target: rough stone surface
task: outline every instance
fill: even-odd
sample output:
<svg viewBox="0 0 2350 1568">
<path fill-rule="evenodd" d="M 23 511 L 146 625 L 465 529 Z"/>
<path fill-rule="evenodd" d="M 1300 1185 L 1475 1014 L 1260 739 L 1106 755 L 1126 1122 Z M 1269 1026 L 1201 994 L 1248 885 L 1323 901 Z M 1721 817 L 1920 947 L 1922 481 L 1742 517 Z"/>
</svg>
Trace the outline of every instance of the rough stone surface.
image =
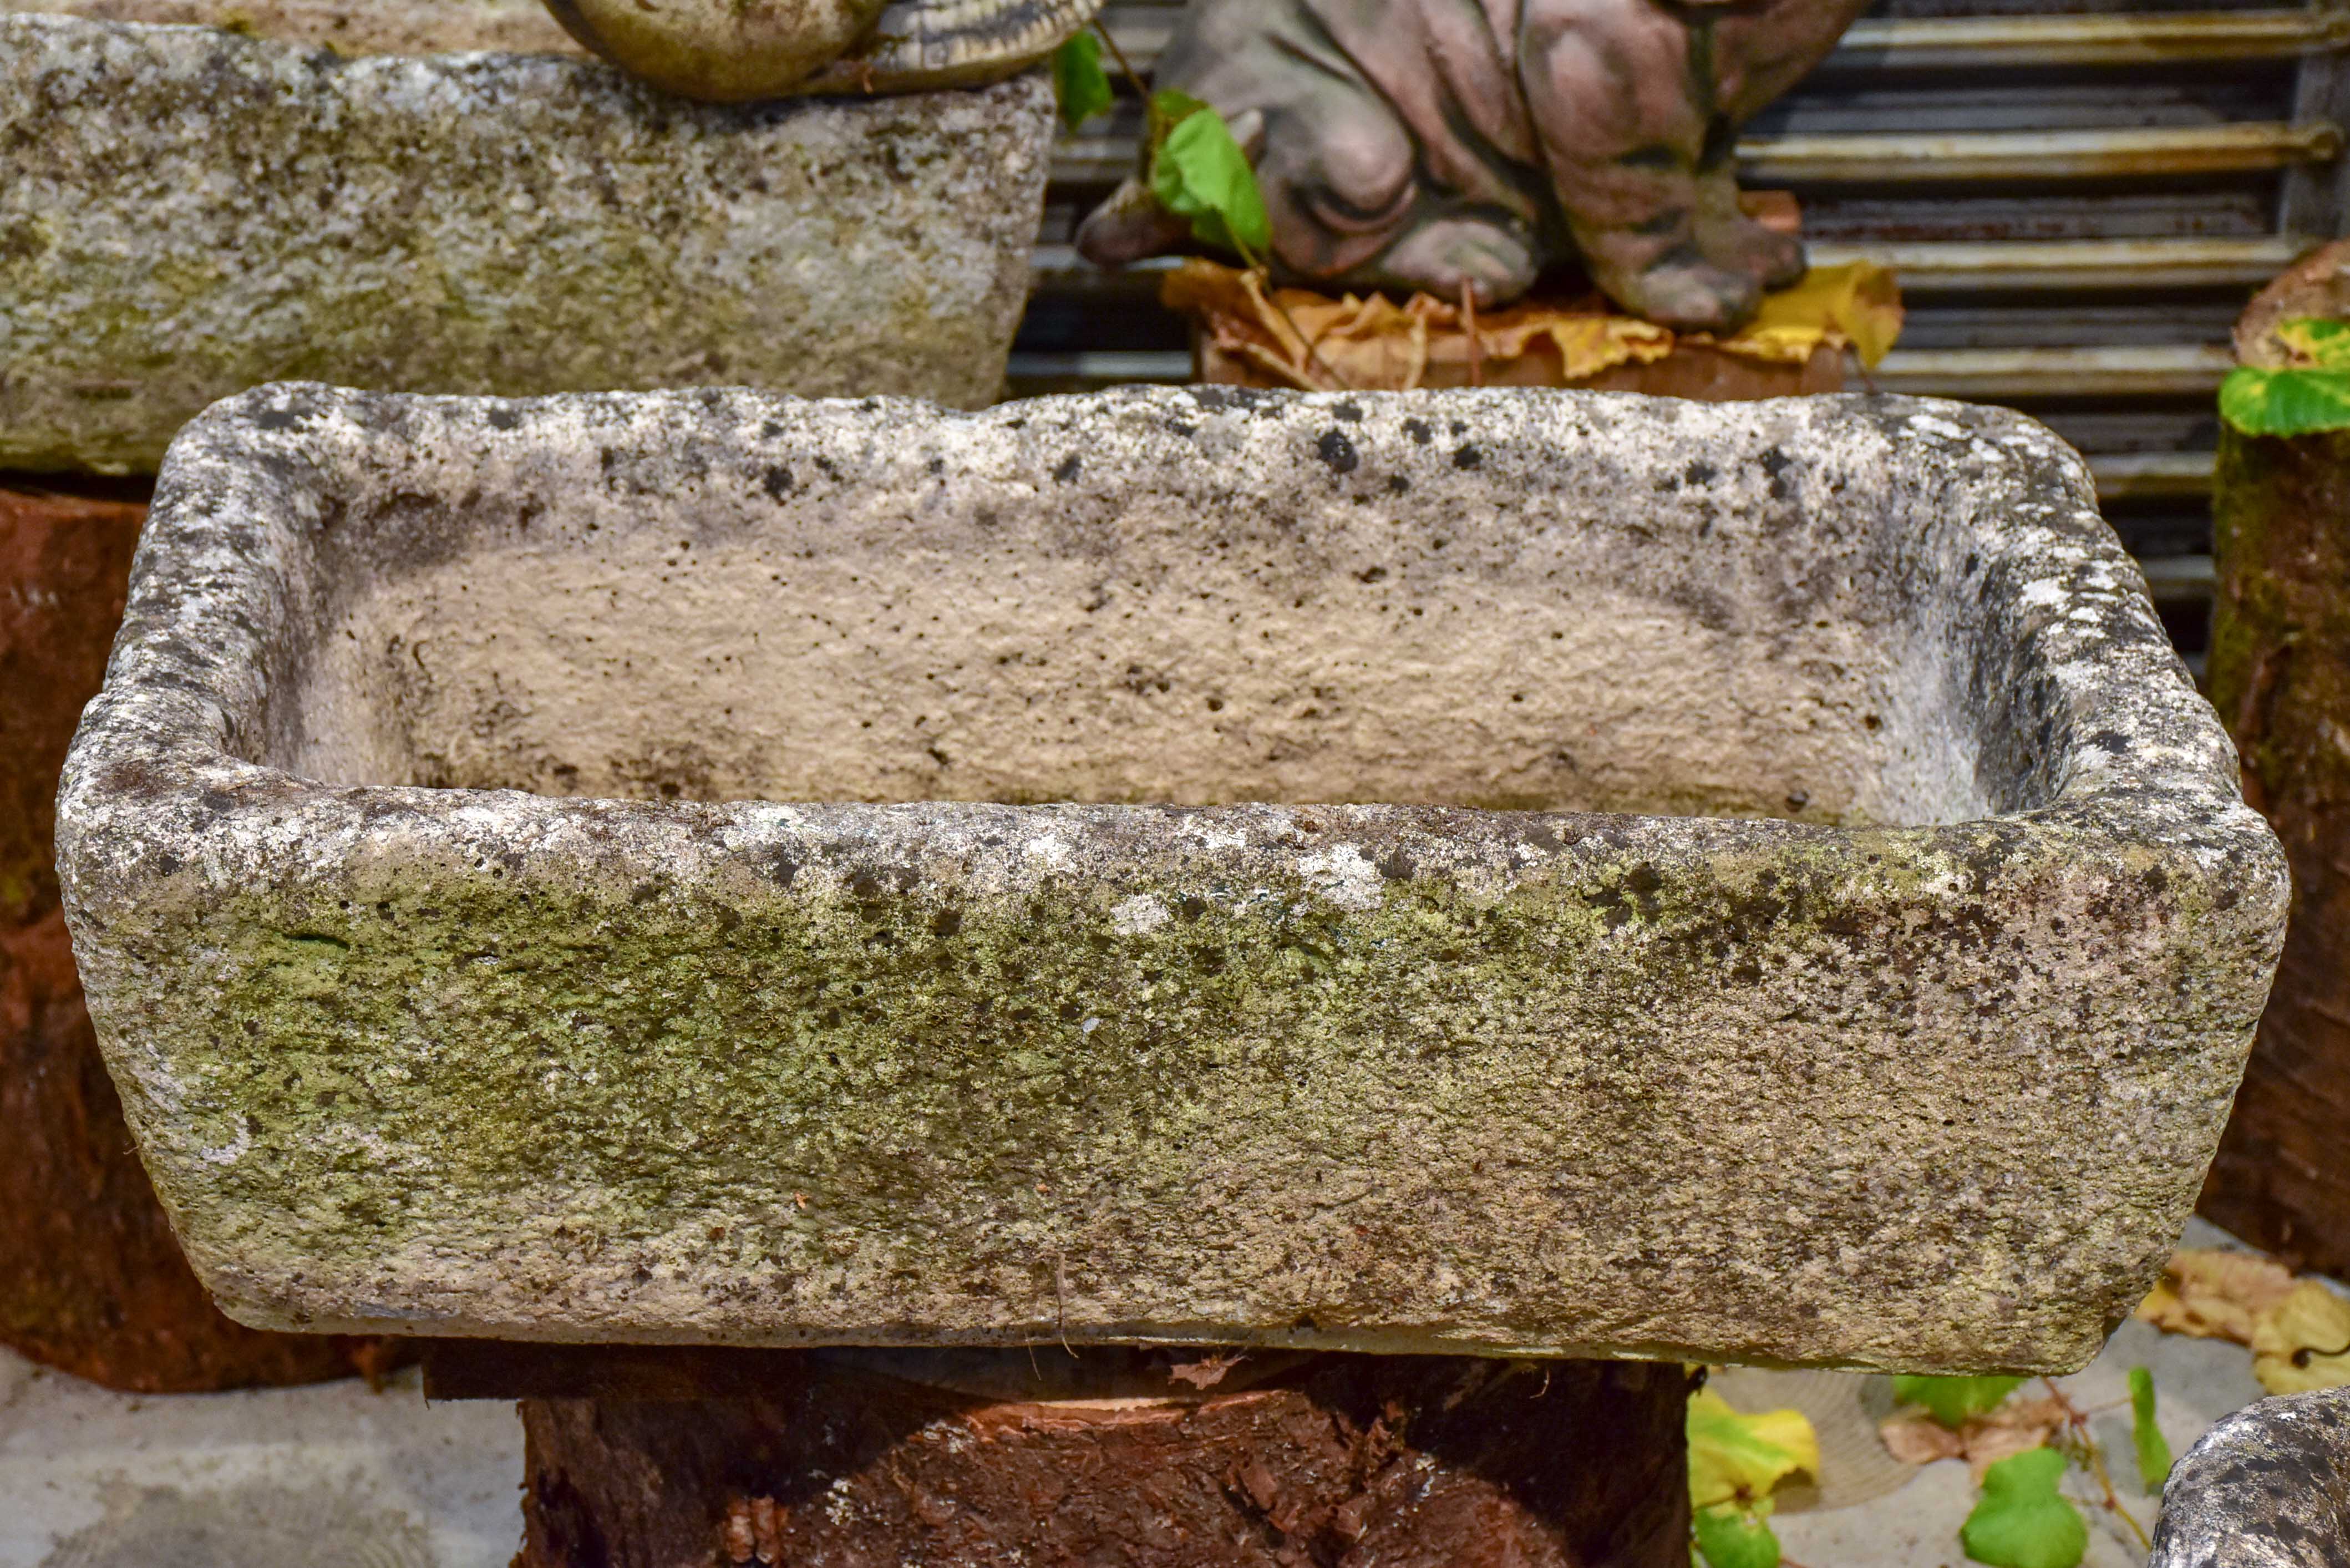
<svg viewBox="0 0 2350 1568">
<path fill-rule="evenodd" d="M 2162 1519 L 2154 1542 L 2150 1568 L 2334 1568 L 2350 1560 L 2350 1388 L 2265 1399 L 2220 1421 L 2179 1460 L 2164 1489 Z"/>
<path fill-rule="evenodd" d="M 1531 391 L 1302 397 L 1202 387 L 1039 400 L 965 417 L 892 400 L 814 404 L 726 391 L 516 402 L 394 398 L 294 385 L 227 402 L 189 428 L 163 473 L 108 687 L 85 720 L 60 796 L 60 866 L 86 985 L 135 1130 L 201 1274 L 253 1323 L 558 1339 L 794 1345 L 1195 1340 L 1363 1350 L 1629 1355 L 1956 1369 L 2078 1366 L 2158 1274 L 2215 1145 L 2274 965 L 2287 892 L 2281 855 L 2070 451 L 2029 420 L 1952 404 L 1851 397 L 1721 406 Z"/>
<path fill-rule="evenodd" d="M 257 36 L 283 39 L 351 56 L 483 51 L 554 53 L 587 58 L 589 52 L 567 34 L 539 0 L 0 0 L 0 15 L 52 15 L 117 23 L 222 26 Z"/>
<path fill-rule="evenodd" d="M 1050 85 L 1035 73 L 986 90 L 720 109 L 666 98 L 602 66 L 541 55 L 358 58 L 222 32 L 20 16 L 0 17 L 0 132 L 10 151 L 0 198 L 0 325 L 8 372 L 0 382 L 0 467 L 151 472 L 177 428 L 213 400 L 292 375 L 401 390 L 520 394 L 726 382 L 815 396 L 881 392 L 975 407 L 994 399 L 1026 292 L 1054 119 Z"/>
</svg>

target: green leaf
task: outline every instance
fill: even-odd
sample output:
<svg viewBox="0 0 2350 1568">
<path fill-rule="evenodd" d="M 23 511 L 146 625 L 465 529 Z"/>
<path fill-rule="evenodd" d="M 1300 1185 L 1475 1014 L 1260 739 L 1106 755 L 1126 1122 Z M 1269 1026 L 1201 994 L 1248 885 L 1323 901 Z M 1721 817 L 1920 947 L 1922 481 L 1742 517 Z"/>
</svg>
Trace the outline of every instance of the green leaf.
<svg viewBox="0 0 2350 1568">
<path fill-rule="evenodd" d="M 1061 118 L 1067 130 L 1073 132 L 1113 106 L 1114 94 L 1110 79 L 1101 62 L 1100 40 L 1089 30 L 1073 36 L 1053 57 L 1053 72 Z"/>
<path fill-rule="evenodd" d="M 2230 374 L 2220 390 L 2221 416 L 2237 430 L 2254 436 L 2293 436 L 2350 428 L 2350 370 L 2317 369 L 2263 369 L 2241 367 Z"/>
<path fill-rule="evenodd" d="M 1200 101 L 1169 90 L 1153 96 L 1152 117 L 1156 142 L 1149 182 L 1154 196 L 1168 211 L 1191 221 L 1194 236 L 1203 244 L 1235 251 L 1252 265 L 1270 249 L 1270 225 L 1259 183 L 1247 159 L 1221 114 Z"/>
<path fill-rule="evenodd" d="M 1766 1499 L 1755 1504 L 1750 1511 L 1731 1505 L 1699 1510 L 1693 1517 L 1698 1550 L 1710 1568 L 1779 1568 L 1782 1555 L 1781 1544 L 1767 1521 L 1773 1505 Z"/>
<path fill-rule="evenodd" d="M 1997 1407 L 2026 1379 L 2015 1376 L 1899 1376 L 1894 1379 L 1894 1396 L 1898 1401 L 1919 1405 L 1940 1425 L 1956 1430 L 1970 1417 L 1984 1414 Z"/>
<path fill-rule="evenodd" d="M 1685 1415 L 1692 1505 L 1701 1510 L 1728 1502 L 1755 1502 L 1788 1476 L 1801 1471 L 1817 1476 L 1820 1461 L 1816 1435 L 1808 1419 L 1793 1408 L 1742 1415 L 1710 1388 L 1691 1397 Z"/>
<path fill-rule="evenodd" d="M 1154 166 L 1159 151 L 1175 126 L 1196 114 L 1215 111 L 1204 101 L 1177 89 L 1168 88 L 1154 92 L 1147 105 L 1147 126 L 1151 161 Z"/>
<path fill-rule="evenodd" d="M 2148 1495 L 2159 1496 L 2174 1462 L 2172 1453 L 2157 1423 L 2157 1396 L 2149 1369 L 2140 1366 L 2132 1368 L 2128 1376 L 2133 1413 L 2133 1439 L 2139 1473 Z"/>
<path fill-rule="evenodd" d="M 1962 1526 L 1961 1540 L 1969 1557 L 1991 1568 L 2076 1568 L 2085 1554 L 2088 1529 L 2077 1509 L 2058 1493 L 2058 1485 L 2068 1465 L 2064 1455 L 2044 1446 L 2011 1456 L 1989 1468 L 1982 1482 L 1982 1496 Z"/>
<path fill-rule="evenodd" d="M 2288 322 L 2275 329 L 2275 337 L 2320 369 L 2350 369 L 2350 321 L 2324 318 L 2305 318 Z"/>
</svg>

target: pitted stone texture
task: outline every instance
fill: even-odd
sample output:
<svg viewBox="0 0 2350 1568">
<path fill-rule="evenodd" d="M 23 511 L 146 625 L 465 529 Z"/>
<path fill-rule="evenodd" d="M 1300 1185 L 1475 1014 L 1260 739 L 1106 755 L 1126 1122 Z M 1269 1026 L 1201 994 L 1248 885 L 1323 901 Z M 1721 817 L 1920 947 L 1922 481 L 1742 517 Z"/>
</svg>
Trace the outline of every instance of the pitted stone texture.
<svg viewBox="0 0 2350 1568">
<path fill-rule="evenodd" d="M 0 0 L 0 14 L 66 16 L 103 22 L 222 26 L 251 35 L 332 49 L 345 56 L 395 54 L 417 55 L 482 50 L 562 54 L 585 58 L 589 53 L 566 32 L 539 0 Z"/>
<path fill-rule="evenodd" d="M 2163 1516 L 2153 1544 L 2150 1568 L 2336 1568 L 2350 1558 L 2350 1389 L 2334 1389 L 2263 1400 L 2219 1422 L 2178 1463 L 2163 1489 Z"/>
<path fill-rule="evenodd" d="M 178 427 L 215 399 L 292 375 L 401 390 L 516 394 L 728 382 L 813 396 L 889 392 L 975 407 L 994 399 L 1026 292 L 1054 117 L 1050 85 L 1034 74 L 987 90 L 723 109 L 669 99 L 602 66 L 548 57 L 343 57 L 222 31 L 0 16 L 0 132 L 10 143 L 0 201 L 0 468 L 151 471 Z"/>
<path fill-rule="evenodd" d="M 198 1268 L 232 1310 L 259 1324 L 623 1342 L 975 1344 L 1188 1339 L 1371 1350 L 1640 1355 L 1960 1370 L 2077 1366 L 2158 1274 L 2213 1149 L 2275 960 L 2286 888 L 2279 852 L 2070 451 L 2017 415 L 1889 398 L 1722 406 L 1536 391 L 1304 398 L 1215 389 L 1134 390 L 955 415 L 894 400 L 816 405 L 731 391 L 509 402 L 390 398 L 291 385 L 224 403 L 188 429 L 165 468 L 107 690 L 87 716 L 60 798 L 60 863 L 87 988 L 137 1134 Z"/>
</svg>

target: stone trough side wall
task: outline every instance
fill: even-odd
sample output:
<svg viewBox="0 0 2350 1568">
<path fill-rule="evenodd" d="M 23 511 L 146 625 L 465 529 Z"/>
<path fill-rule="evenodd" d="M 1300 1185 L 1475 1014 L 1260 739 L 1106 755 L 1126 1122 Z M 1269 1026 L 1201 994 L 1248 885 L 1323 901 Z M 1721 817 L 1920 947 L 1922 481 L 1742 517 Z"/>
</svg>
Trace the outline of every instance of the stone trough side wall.
<svg viewBox="0 0 2350 1568">
<path fill-rule="evenodd" d="M 468 55 L 360 59 L 219 31 L 0 16 L 0 136 L 10 147 L 0 198 L 1 469 L 151 472 L 178 427 L 213 400 L 286 376 L 410 391 L 540 392 L 733 382 L 808 396 L 896 393 L 974 407 L 993 400 L 1026 291 L 1052 115 L 1050 86 L 1035 75 L 984 90 L 719 109 L 663 98 L 602 67 L 553 57 Z"/>
</svg>

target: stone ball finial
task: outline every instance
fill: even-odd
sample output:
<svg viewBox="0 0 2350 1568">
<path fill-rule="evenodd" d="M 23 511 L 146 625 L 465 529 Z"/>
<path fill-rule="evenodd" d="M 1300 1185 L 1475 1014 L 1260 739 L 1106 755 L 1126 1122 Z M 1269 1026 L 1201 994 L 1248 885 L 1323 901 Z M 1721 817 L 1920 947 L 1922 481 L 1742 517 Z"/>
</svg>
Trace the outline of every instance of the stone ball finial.
<svg viewBox="0 0 2350 1568">
<path fill-rule="evenodd" d="M 546 0 L 548 8 L 569 33 L 610 63 L 664 89 L 705 101 L 742 101 L 785 94 L 847 51 L 874 26 L 889 0 Z"/>
<path fill-rule="evenodd" d="M 1007 78 L 1047 57 L 1092 19 L 1103 0 L 544 0 L 548 9 L 572 36 L 609 63 L 663 89 L 706 102 L 741 102 L 790 95 L 907 92 L 986 85 Z"/>
</svg>

